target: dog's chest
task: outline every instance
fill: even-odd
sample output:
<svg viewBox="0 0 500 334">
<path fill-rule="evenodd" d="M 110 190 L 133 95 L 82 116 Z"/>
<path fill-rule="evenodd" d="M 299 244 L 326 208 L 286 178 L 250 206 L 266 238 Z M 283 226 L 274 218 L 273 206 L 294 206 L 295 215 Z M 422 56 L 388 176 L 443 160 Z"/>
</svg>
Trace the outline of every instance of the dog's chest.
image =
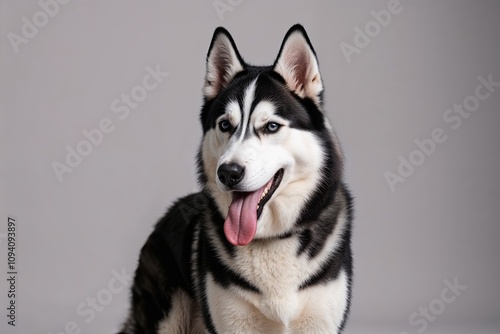
<svg viewBox="0 0 500 334">
<path fill-rule="evenodd" d="M 306 281 L 319 267 L 320 261 L 310 259 L 305 255 L 297 255 L 298 243 L 297 238 L 289 238 L 278 242 L 258 241 L 239 250 L 233 262 L 238 272 L 242 273 L 246 279 L 258 288 L 261 293 L 258 294 L 242 290 L 238 292 L 249 301 L 267 317 L 276 321 L 287 323 L 301 311 L 308 292 L 299 290 L 300 285 Z"/>
</svg>

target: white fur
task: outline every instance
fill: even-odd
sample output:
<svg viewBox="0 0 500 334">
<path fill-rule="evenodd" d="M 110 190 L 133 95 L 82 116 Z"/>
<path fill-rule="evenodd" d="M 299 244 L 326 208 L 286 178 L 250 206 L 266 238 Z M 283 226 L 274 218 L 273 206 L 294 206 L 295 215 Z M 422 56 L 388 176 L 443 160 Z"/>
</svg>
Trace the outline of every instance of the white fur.
<svg viewBox="0 0 500 334">
<path fill-rule="evenodd" d="M 207 300 L 214 325 L 219 333 L 271 333 L 275 334 L 310 333 L 336 333 L 342 321 L 347 304 L 348 282 L 346 273 L 342 270 L 336 280 L 321 284 L 299 291 L 299 287 L 321 268 L 339 246 L 347 223 L 345 212 L 339 215 L 334 232 L 328 238 L 319 254 L 310 259 L 306 251 L 299 256 L 295 253 L 301 244 L 297 235 L 283 239 L 268 239 L 290 231 L 300 214 L 303 207 L 320 181 L 319 171 L 325 159 L 321 144 L 312 133 L 289 127 L 289 122 L 275 113 L 276 108 L 272 101 L 260 101 L 249 118 L 250 106 L 253 102 L 256 83 L 255 79 L 246 89 L 242 111 L 237 101 L 230 101 L 225 108 L 225 112 L 217 121 L 227 119 L 234 128 L 243 127 L 239 137 L 223 133 L 216 127 L 205 134 L 202 144 L 202 156 L 207 177 L 207 186 L 223 216 L 227 215 L 232 196 L 225 186 L 218 181 L 217 170 L 222 163 L 234 162 L 245 166 L 245 176 L 238 185 L 240 191 L 254 191 L 265 185 L 280 168 L 284 168 L 284 175 L 280 185 L 266 204 L 258 221 L 255 239 L 248 245 L 236 248 L 235 257 L 229 256 L 213 230 L 207 233 L 222 262 L 257 287 L 261 293 L 255 293 L 231 285 L 228 289 L 216 284 L 209 273 L 206 277 Z M 308 96 L 318 103 L 322 85 L 315 56 L 301 33 L 293 33 L 286 41 L 275 70 L 285 78 L 288 86 L 300 96 Z M 274 134 L 255 135 L 253 130 L 258 131 L 270 121 L 282 124 L 280 130 Z M 297 77 L 298 72 L 307 74 L 304 78 Z M 246 136 L 247 127 L 251 127 L 250 136 Z M 334 137 L 331 127 L 327 123 L 327 128 Z M 296 62 L 305 59 L 307 64 Z M 296 66 L 306 66 L 305 71 Z M 340 151 L 338 144 L 335 149 Z"/>
<path fill-rule="evenodd" d="M 227 163 L 238 163 L 244 165 L 246 157 L 252 154 L 251 146 L 243 144 L 248 123 L 251 105 L 254 99 L 257 78 L 247 87 L 244 96 L 243 105 L 243 109 L 241 112 L 238 104 L 235 100 L 229 103 L 226 113 L 217 120 L 219 121 L 225 118 L 229 119 L 232 114 L 243 114 L 243 118 L 234 116 L 233 118 L 232 127 L 241 127 L 241 133 L 239 137 L 232 137 L 226 145 L 224 145 L 224 150 L 220 152 L 221 156 L 218 160 L 218 164 L 217 168 L 221 165 Z M 220 181 L 216 176 L 216 180 L 218 188 L 224 191 L 227 191 L 226 186 L 220 182 Z M 218 131 L 219 135 L 225 139 L 229 134 Z"/>
<path fill-rule="evenodd" d="M 249 138 L 243 139 L 245 131 L 237 138 L 221 132 L 218 128 L 208 131 L 202 144 L 202 151 L 205 170 L 208 178 L 208 187 L 214 195 L 217 204 L 223 216 L 227 215 L 229 205 L 232 198 L 231 194 L 217 178 L 217 169 L 223 163 L 234 162 L 245 166 L 245 175 L 239 186 L 241 191 L 254 191 L 264 186 L 274 175 L 279 169 L 283 168 L 285 172 L 280 185 L 269 202 L 265 206 L 257 226 L 256 238 L 270 237 L 282 234 L 290 229 L 298 217 L 301 209 L 316 187 L 319 181 L 319 175 L 318 171 L 322 165 L 324 158 L 320 143 L 312 133 L 288 127 L 289 122 L 275 114 L 275 107 L 271 101 L 262 101 L 257 104 L 248 123 L 249 107 L 252 103 L 255 81 L 247 88 L 244 101 L 243 111 L 239 110 L 239 105 L 236 101 L 228 103 L 225 114 L 219 118 L 232 119 L 232 127 L 243 126 L 246 131 L 247 125 L 259 130 L 271 120 L 283 125 L 277 133 L 265 135 L 259 137 L 252 133 Z M 235 116 L 243 113 L 243 117 Z"/>
<path fill-rule="evenodd" d="M 206 132 L 200 149 L 207 179 L 206 186 L 223 216 L 227 216 L 233 194 L 218 180 L 217 169 L 223 163 L 237 163 L 245 167 L 245 176 L 238 184 L 238 191 L 255 191 L 267 184 L 279 169 L 285 169 L 281 183 L 265 206 L 259 219 L 254 240 L 246 246 L 236 247 L 234 254 L 230 255 L 213 229 L 204 230 L 220 261 L 258 289 L 259 293 L 243 289 L 233 284 L 226 288 L 216 283 L 209 272 L 202 278 L 198 271 L 198 244 L 201 228 L 205 228 L 205 222 L 195 226 L 192 246 L 192 271 L 196 296 L 206 295 L 207 307 L 217 332 L 223 334 L 304 334 L 337 334 L 347 308 L 349 285 L 346 272 L 342 268 L 336 279 L 299 290 L 314 274 L 318 272 L 338 249 L 348 224 L 345 209 L 338 214 L 334 231 L 325 239 L 322 249 L 311 258 L 307 251 L 297 255 L 301 242 L 297 233 L 285 238 L 271 238 L 290 232 L 300 215 L 302 209 L 321 181 L 319 175 L 325 160 L 322 145 L 314 134 L 291 127 L 288 120 L 279 116 L 273 101 L 260 101 L 251 113 L 258 77 L 245 88 L 242 110 L 237 100 L 226 102 L 224 113 L 215 121 L 227 120 L 242 133 L 238 136 L 231 136 L 216 127 Z M 274 69 L 284 78 L 288 88 L 302 98 L 309 97 L 320 107 L 321 102 L 319 96 L 323 88 L 316 57 L 301 31 L 294 31 L 285 41 Z M 221 32 L 215 39 L 207 60 L 207 69 L 203 91 L 205 99 L 212 99 L 244 67 L 227 34 Z M 171 312 L 158 325 L 157 334 L 206 334 L 201 309 L 201 299 L 193 300 L 179 288 L 172 296 Z M 255 135 L 270 122 L 282 125 L 277 133 Z M 332 137 L 338 155 L 343 154 L 329 122 L 325 117 L 326 126 Z"/>
<path fill-rule="evenodd" d="M 250 115 L 252 102 L 254 101 L 255 95 L 256 86 L 258 78 L 258 77 L 252 81 L 245 91 L 243 103 L 243 114 L 244 118 L 240 124 L 242 126 L 242 130 L 240 136 L 239 140 L 237 141 L 242 142 L 245 136 L 246 131 L 248 126 L 248 122 Z"/>
<path fill-rule="evenodd" d="M 235 258 L 229 256 L 215 234 L 208 234 L 216 248 L 221 260 L 233 270 L 259 289 L 261 295 L 232 286 L 227 289 L 215 284 L 209 275 L 207 282 L 208 303 L 215 326 L 222 333 L 234 333 L 235 328 L 241 333 L 335 333 L 342 320 L 347 303 L 347 276 L 342 270 L 338 278 L 334 281 L 299 291 L 299 286 L 321 268 L 325 261 L 337 250 L 344 233 L 347 221 L 345 214 L 340 214 L 334 231 L 326 241 L 322 251 L 311 260 L 306 253 L 298 257 L 293 250 L 297 250 L 300 243 L 297 236 L 279 240 L 256 240 L 244 247 L 237 247 Z"/>
<path fill-rule="evenodd" d="M 222 333 L 234 333 L 236 329 L 240 333 L 336 333 L 342 320 L 347 303 L 347 276 L 342 270 L 336 280 L 299 291 L 299 286 L 311 275 L 320 268 L 323 262 L 331 254 L 342 235 L 345 224 L 345 216 L 339 220 L 337 229 L 327 242 L 322 252 L 312 260 L 307 258 L 306 254 L 298 257 L 289 249 L 296 249 L 298 242 L 297 238 L 289 238 L 278 241 L 260 240 L 238 249 L 236 258 L 230 262 L 231 268 L 242 275 L 258 288 L 263 293 L 257 294 L 232 286 L 228 289 L 221 287 L 209 276 L 207 280 L 207 297 L 215 327 Z"/>
<path fill-rule="evenodd" d="M 258 334 L 263 333 L 284 334 L 321 333 L 336 334 L 342 321 L 347 302 L 347 291 L 348 285 L 347 276 L 342 269 L 337 279 L 299 291 L 299 287 L 309 277 L 318 270 L 331 254 L 337 250 L 345 229 L 347 221 L 345 215 L 341 213 L 334 232 L 328 238 L 322 251 L 314 259 L 309 259 L 305 253 L 298 257 L 291 249 L 297 249 L 299 242 L 298 237 L 292 237 L 281 240 L 257 240 L 244 247 L 238 247 L 235 258 L 229 257 L 215 235 L 209 232 L 209 237 L 221 256 L 221 260 L 257 287 L 262 293 L 258 294 L 232 286 L 224 288 L 214 282 L 210 274 L 206 275 L 206 290 L 208 305 L 214 325 L 219 333 L 232 333 Z M 194 302 L 183 292 L 179 291 L 174 294 L 172 312 L 159 325 L 158 334 L 170 334 L 185 333 L 182 328 L 188 328 L 190 334 L 204 334 L 201 313 Z M 194 245 L 197 244 L 199 230 L 195 229 Z M 197 265 L 196 256 L 193 257 L 193 268 Z M 195 281 L 200 280 L 195 269 Z"/>
</svg>

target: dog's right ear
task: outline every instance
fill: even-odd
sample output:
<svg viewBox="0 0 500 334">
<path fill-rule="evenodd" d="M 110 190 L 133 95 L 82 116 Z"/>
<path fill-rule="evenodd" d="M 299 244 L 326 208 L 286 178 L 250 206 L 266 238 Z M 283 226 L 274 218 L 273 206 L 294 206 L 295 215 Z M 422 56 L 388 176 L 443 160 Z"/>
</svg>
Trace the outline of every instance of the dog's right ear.
<svg viewBox="0 0 500 334">
<path fill-rule="evenodd" d="M 205 83 L 204 82 L 203 93 L 205 99 L 212 99 L 228 84 L 235 74 L 245 69 L 245 64 L 239 53 L 231 36 L 227 30 L 219 26 L 214 32 L 207 56 Z"/>
<path fill-rule="evenodd" d="M 302 98 L 306 97 L 312 99 L 317 105 L 321 105 L 321 96 L 323 89 L 323 85 L 319 71 L 319 67 L 316 55 L 314 50 L 305 30 L 302 25 L 296 24 L 290 28 L 284 38 L 277 58 L 274 64 L 274 70 L 283 77 L 289 89 Z"/>
</svg>

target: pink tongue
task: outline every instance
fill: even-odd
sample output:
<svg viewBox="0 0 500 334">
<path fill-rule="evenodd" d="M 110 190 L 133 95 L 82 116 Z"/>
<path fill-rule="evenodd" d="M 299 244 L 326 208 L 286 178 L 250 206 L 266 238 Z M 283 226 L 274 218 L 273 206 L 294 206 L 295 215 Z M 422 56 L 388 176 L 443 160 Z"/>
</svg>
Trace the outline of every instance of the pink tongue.
<svg viewBox="0 0 500 334">
<path fill-rule="evenodd" d="M 253 239 L 255 235 L 257 226 L 257 205 L 261 195 L 267 185 L 258 190 L 253 192 L 233 192 L 233 199 L 229 207 L 228 215 L 224 224 L 224 230 L 227 240 L 232 244 L 236 246 L 243 246 L 249 244 Z"/>
</svg>

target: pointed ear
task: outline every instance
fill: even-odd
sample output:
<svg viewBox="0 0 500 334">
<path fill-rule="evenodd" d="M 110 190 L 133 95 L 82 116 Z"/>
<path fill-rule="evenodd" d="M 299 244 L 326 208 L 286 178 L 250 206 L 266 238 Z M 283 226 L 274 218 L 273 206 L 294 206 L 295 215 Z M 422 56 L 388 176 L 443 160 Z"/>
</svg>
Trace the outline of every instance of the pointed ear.
<svg viewBox="0 0 500 334">
<path fill-rule="evenodd" d="M 277 58 L 274 64 L 274 71 L 281 75 L 284 79 L 289 89 L 294 92 L 299 96 L 303 98 L 308 97 L 318 104 L 321 103 L 320 98 L 323 87 L 316 55 L 305 30 L 299 23 L 290 28 L 284 38 Z"/>
<path fill-rule="evenodd" d="M 209 99 L 213 98 L 228 84 L 235 74 L 241 71 L 245 68 L 245 64 L 239 53 L 231 36 L 227 30 L 219 26 L 214 32 L 207 56 L 205 83 L 204 84 L 203 93 L 205 98 Z"/>
</svg>

